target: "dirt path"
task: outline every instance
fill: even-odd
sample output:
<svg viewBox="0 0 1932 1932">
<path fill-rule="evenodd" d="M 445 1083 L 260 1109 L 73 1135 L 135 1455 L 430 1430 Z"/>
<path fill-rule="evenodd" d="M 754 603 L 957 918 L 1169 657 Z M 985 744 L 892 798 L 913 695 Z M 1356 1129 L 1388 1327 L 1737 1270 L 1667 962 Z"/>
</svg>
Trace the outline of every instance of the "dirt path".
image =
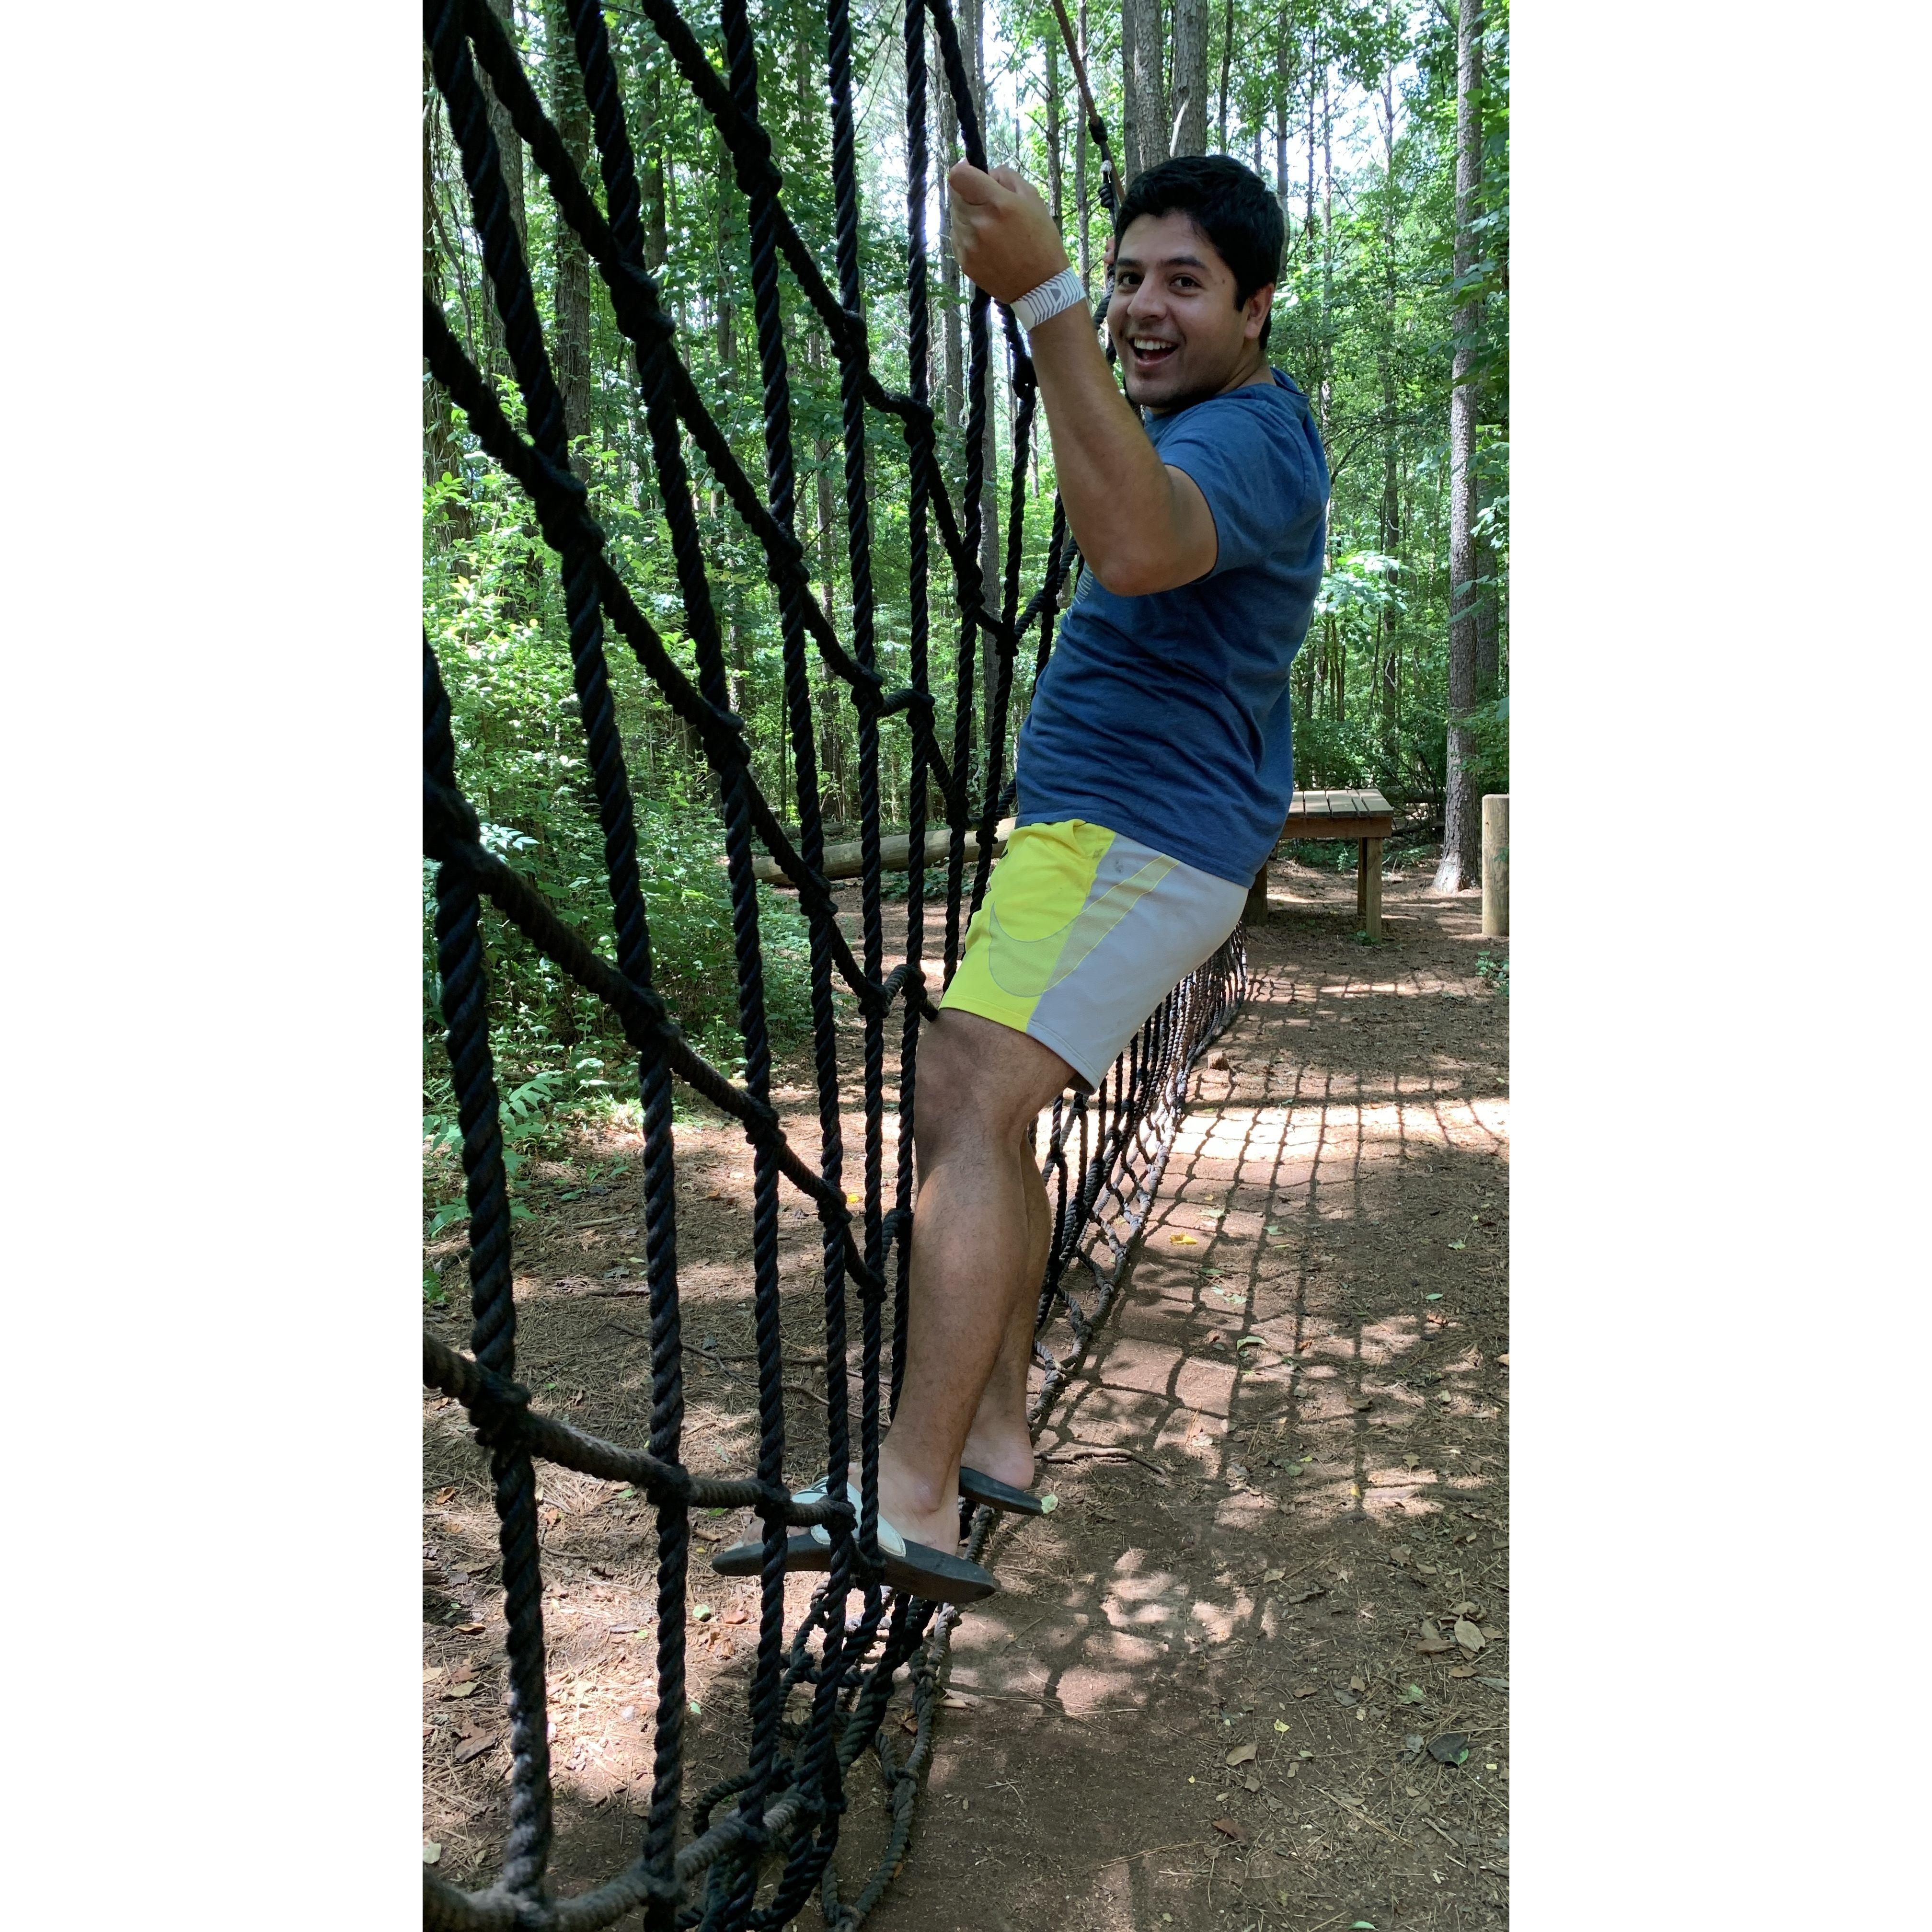
<svg viewBox="0 0 1932 1932">
<path fill-rule="evenodd" d="M 1370 950 L 1348 937 L 1354 881 L 1280 865 L 1270 925 L 1251 935 L 1251 994 L 1223 1044 L 1228 1067 L 1202 1071 L 1127 1294 L 1094 1358 L 1042 1438 L 1060 1508 L 1046 1521 L 1001 1531 L 992 1559 L 1004 1589 L 962 1624 L 948 1708 L 910 1859 L 871 1923 L 880 1932 L 1324 1932 L 1354 1924 L 1480 1928 L 1502 1924 L 1507 1888 L 1506 1208 L 1506 1004 L 1477 977 L 1477 904 L 1425 898 L 1422 873 L 1388 882 L 1392 943 Z M 1438 1762 L 1428 1745 L 1454 1736 L 1468 1747 L 1461 1764 Z"/>
<path fill-rule="evenodd" d="M 880 1932 L 1341 1932 L 1349 1925 L 1495 1927 L 1506 1888 L 1505 1465 L 1506 1003 L 1478 979 L 1476 902 L 1429 899 L 1422 872 L 1386 882 L 1391 943 L 1372 950 L 1352 940 L 1353 879 L 1277 865 L 1271 921 L 1250 936 L 1250 997 L 1197 1086 L 1122 1305 L 1042 1438 L 1055 1514 L 998 1533 L 990 1558 L 1004 1591 L 963 1621 L 928 1790 L 905 1865 L 869 1923 Z M 649 1515 L 622 1486 L 544 1471 L 542 1517 L 562 1891 L 605 1878 L 634 1853 L 655 1693 Z M 486 1882 L 504 1827 L 500 1592 L 485 1474 L 457 1408 L 432 1400 L 425 1414 L 424 1835 L 452 1881 Z M 648 1349 L 636 1289 L 635 1138 L 614 1134 L 542 1170 L 518 1239 L 519 1372 L 545 1406 L 614 1440 L 642 1441 L 648 1421 Z M 734 1130 L 698 1113 L 678 1126 L 681 1277 L 691 1362 L 686 1459 L 698 1468 L 748 1468 L 755 1441 L 747 1274 L 749 1163 Z M 755 1588 L 693 1575 L 688 1794 L 739 1762 Z M 787 1196 L 782 1245 L 794 1468 L 811 1468 L 824 1433 L 811 1358 L 821 1345 L 816 1222 Z M 875 1779 L 856 1777 L 840 1868 L 861 1880 L 881 1820 Z M 802 1066 L 776 1092 L 808 1159 L 817 1141 Z M 732 1539 L 753 1527 L 736 1515 L 697 1524 L 701 1540 Z M 459 1342 L 465 1325 L 454 1307 L 431 1325 Z"/>
</svg>

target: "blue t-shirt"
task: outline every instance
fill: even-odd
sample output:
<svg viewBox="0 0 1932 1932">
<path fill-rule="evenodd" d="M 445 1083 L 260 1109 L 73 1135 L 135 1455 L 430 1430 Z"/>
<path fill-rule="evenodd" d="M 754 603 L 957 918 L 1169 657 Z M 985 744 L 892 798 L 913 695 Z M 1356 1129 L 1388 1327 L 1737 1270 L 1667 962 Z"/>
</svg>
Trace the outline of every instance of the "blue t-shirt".
<svg viewBox="0 0 1932 1932">
<path fill-rule="evenodd" d="M 1186 472 L 1201 490 L 1214 520 L 1219 544 L 1215 565 L 1206 576 L 1175 589 L 1133 598 L 1112 594 L 1085 570 L 1018 738 L 1016 770 L 1019 825 L 1078 819 L 1105 826 L 1215 876 L 1246 884 L 1280 837 L 1293 790 L 1289 670 L 1308 628 L 1322 572 L 1328 475 L 1320 440 L 1302 392 L 1277 370 L 1271 386 L 1250 384 L 1145 423 L 1162 463 Z"/>
</svg>

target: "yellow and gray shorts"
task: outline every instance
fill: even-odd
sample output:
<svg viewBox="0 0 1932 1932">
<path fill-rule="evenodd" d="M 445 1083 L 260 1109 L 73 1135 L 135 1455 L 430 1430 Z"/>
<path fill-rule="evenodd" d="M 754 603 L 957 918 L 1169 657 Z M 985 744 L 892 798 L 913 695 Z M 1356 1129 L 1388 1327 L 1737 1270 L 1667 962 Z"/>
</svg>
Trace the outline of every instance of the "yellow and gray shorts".
<svg viewBox="0 0 1932 1932">
<path fill-rule="evenodd" d="M 1030 1036 L 1064 1059 L 1088 1088 L 1097 1084 L 1136 1030 L 1180 980 L 1215 952 L 1240 921 L 1246 888 L 1184 864 L 1099 825 L 1076 820 L 1017 827 L 992 876 L 986 898 L 970 923 L 957 971 L 940 1002 L 941 1009 L 968 1011 Z"/>
</svg>

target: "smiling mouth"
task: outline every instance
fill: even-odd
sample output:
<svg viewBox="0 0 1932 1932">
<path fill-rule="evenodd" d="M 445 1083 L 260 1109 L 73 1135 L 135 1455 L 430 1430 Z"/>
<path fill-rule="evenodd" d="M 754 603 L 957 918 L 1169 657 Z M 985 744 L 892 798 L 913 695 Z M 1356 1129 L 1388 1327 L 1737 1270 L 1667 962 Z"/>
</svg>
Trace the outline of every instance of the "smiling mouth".
<svg viewBox="0 0 1932 1932">
<path fill-rule="evenodd" d="M 1155 338 L 1129 337 L 1128 344 L 1136 370 L 1144 372 L 1156 369 L 1171 359 L 1178 350 L 1177 344 Z"/>
</svg>

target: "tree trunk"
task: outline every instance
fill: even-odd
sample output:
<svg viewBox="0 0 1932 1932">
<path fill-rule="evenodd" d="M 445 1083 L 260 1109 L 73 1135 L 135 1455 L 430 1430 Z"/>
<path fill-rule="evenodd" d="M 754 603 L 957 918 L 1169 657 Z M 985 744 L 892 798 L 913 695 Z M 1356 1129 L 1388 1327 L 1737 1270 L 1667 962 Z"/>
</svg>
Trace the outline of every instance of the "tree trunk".
<svg viewBox="0 0 1932 1932">
<path fill-rule="evenodd" d="M 1205 152 L 1207 125 L 1208 0 L 1174 0 L 1172 89 L 1168 106 L 1168 130 L 1172 154 L 1197 156 Z"/>
<path fill-rule="evenodd" d="M 1274 72 L 1274 106 L 1276 121 L 1276 187 L 1285 225 L 1288 224 L 1290 191 L 1288 173 L 1288 116 L 1290 80 L 1288 28 L 1285 14 L 1277 22 Z"/>
<path fill-rule="evenodd" d="M 939 251 L 944 374 L 942 403 L 944 425 L 956 439 L 963 432 L 963 351 L 961 313 L 962 278 L 952 249 L 950 193 L 943 190 L 940 194 Z M 938 170 L 941 176 L 961 158 L 957 109 L 935 46 L 930 64 L 938 108 Z"/>
<path fill-rule="evenodd" d="M 423 143 L 423 274 L 424 296 L 440 310 L 444 300 L 444 279 L 436 227 L 434 196 L 436 185 L 434 144 L 435 92 L 427 50 L 424 56 Z M 423 460 L 425 483 L 434 484 L 446 474 L 460 476 L 460 456 L 454 428 L 452 406 L 447 393 L 438 382 L 426 379 L 424 383 Z M 448 529 L 460 537 L 470 534 L 466 506 L 460 501 L 446 504 L 442 520 Z"/>
<path fill-rule="evenodd" d="M 1228 97 L 1234 15 L 1233 0 L 1226 0 L 1224 16 L 1218 103 L 1216 152 L 1225 154 L 1228 151 Z"/>
<path fill-rule="evenodd" d="M 728 387 L 732 386 L 736 360 L 735 310 L 730 292 L 742 269 L 734 257 L 730 217 L 732 203 L 734 169 L 729 150 L 721 139 L 716 142 L 717 184 L 714 201 L 714 348 L 720 380 Z"/>
<path fill-rule="evenodd" d="M 668 252 L 664 158 L 658 76 L 654 70 L 647 75 L 640 91 L 640 136 L 643 159 L 641 182 L 644 208 L 644 247 L 646 269 L 655 277 L 662 272 Z"/>
<path fill-rule="evenodd" d="M 1316 226 L 1315 217 L 1315 167 L 1316 117 L 1316 91 L 1315 80 L 1316 48 L 1314 33 L 1311 31 L 1306 122 L 1306 154 L 1304 237 L 1312 255 Z"/>
<path fill-rule="evenodd" d="M 998 428 L 1000 407 L 997 374 L 1003 361 L 996 310 L 988 310 L 988 320 L 992 337 L 988 361 L 986 406 L 983 433 L 980 550 L 982 598 L 989 610 L 998 611 L 1000 601 Z M 961 10 L 962 48 L 974 106 L 985 139 L 988 136 L 983 58 L 984 0 L 968 0 Z M 994 684 L 997 666 L 996 646 L 991 634 L 982 630 L 980 635 L 982 749 L 989 756 L 992 742 Z"/>
<path fill-rule="evenodd" d="M 558 386 L 563 401 L 566 436 L 573 442 L 590 429 L 590 302 L 588 257 L 582 244 L 568 224 L 559 220 L 554 232 L 554 358 Z M 550 112 L 568 152 L 580 174 L 590 174 L 590 116 L 565 8 L 560 0 L 546 0 L 545 23 Z"/>
<path fill-rule="evenodd" d="M 1063 227 L 1064 172 L 1062 157 L 1061 88 L 1058 56 L 1059 44 L 1056 35 L 1050 33 L 1046 38 L 1046 136 L 1050 212 L 1055 228 Z"/>
<path fill-rule="evenodd" d="M 1164 38 L 1160 0 L 1123 0 L 1123 54 L 1128 184 L 1138 173 L 1168 158 L 1169 129 L 1163 73 Z"/>
<path fill-rule="evenodd" d="M 1472 375 L 1474 337 L 1482 322 L 1480 302 L 1465 298 L 1454 312 L 1452 326 L 1455 340 L 1450 410 L 1450 621 L 1444 840 L 1433 886 L 1438 892 L 1463 890 L 1477 884 L 1480 868 L 1480 832 L 1472 734 L 1464 719 L 1478 701 L 1474 434 L 1478 398 Z M 1454 270 L 1459 283 L 1471 272 L 1476 253 L 1472 230 L 1480 186 L 1481 130 L 1478 97 L 1480 86 L 1483 0 L 1460 0 L 1458 37 L 1457 142 Z"/>
<path fill-rule="evenodd" d="M 1078 247 L 1078 272 L 1090 310 L 1094 298 L 1091 280 L 1090 224 L 1090 220 L 1088 154 L 1090 140 L 1084 111 L 1076 111 L 1078 131 L 1076 141 L 1076 202 L 1079 226 Z M 1086 0 L 1082 0 L 1078 24 L 1078 40 L 1082 61 L 1088 58 L 1088 28 Z"/>
<path fill-rule="evenodd" d="M 1334 239 L 1332 214 L 1332 134 L 1329 71 L 1324 64 L 1322 84 L 1323 169 L 1322 246 L 1322 329 L 1320 356 L 1319 428 L 1325 443 L 1328 432 L 1333 400 L 1333 322 Z"/>
<path fill-rule="evenodd" d="M 498 100 L 488 76 L 477 70 L 487 102 L 490 125 L 500 154 L 502 172 L 512 218 L 520 244 L 527 250 L 525 202 L 524 146 L 514 129 L 508 111 Z M 513 43 L 516 41 L 517 29 L 509 0 L 489 0 L 490 7 Z M 574 54 L 565 57 L 574 61 Z"/>
<path fill-rule="evenodd" d="M 1382 93 L 1384 117 L 1384 301 L 1378 362 L 1383 418 L 1383 487 L 1379 519 L 1379 546 L 1384 557 L 1399 560 L 1402 529 L 1396 402 L 1394 362 L 1398 280 L 1396 257 L 1396 230 L 1394 200 L 1394 108 L 1392 73 L 1384 77 Z M 1378 612 L 1378 626 L 1383 715 L 1390 726 L 1399 725 L 1400 716 L 1400 638 L 1393 601 L 1385 601 Z M 1385 588 L 1391 591 L 1401 580 L 1399 572 L 1383 579 Z"/>
</svg>

